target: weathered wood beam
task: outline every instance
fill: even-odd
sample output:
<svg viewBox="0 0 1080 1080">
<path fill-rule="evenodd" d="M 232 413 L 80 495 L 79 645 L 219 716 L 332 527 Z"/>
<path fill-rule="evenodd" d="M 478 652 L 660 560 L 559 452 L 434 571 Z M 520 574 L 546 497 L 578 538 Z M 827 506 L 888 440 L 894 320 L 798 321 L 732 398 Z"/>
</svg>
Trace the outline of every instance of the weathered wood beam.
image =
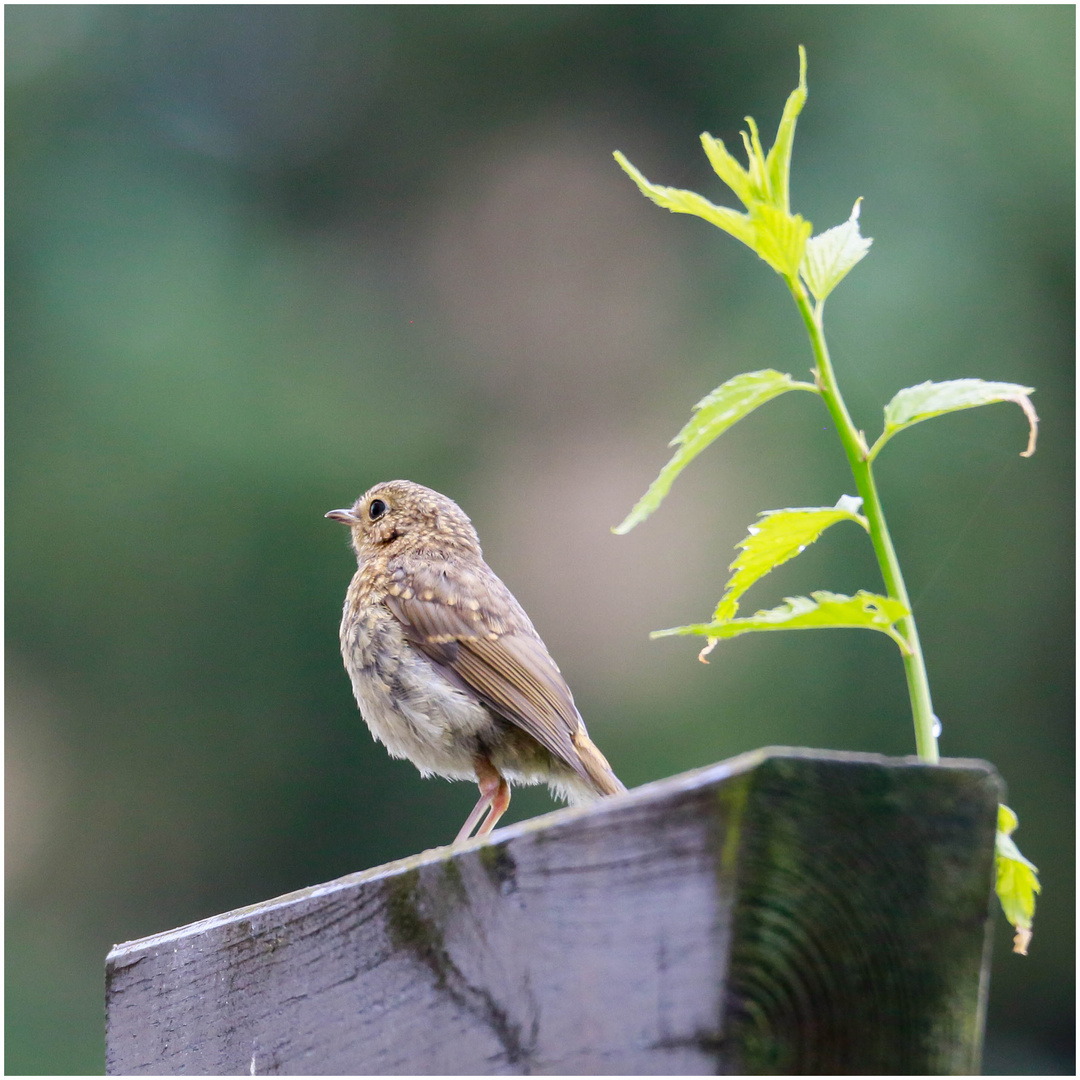
<svg viewBox="0 0 1080 1080">
<path fill-rule="evenodd" d="M 985 762 L 947 761 L 938 766 L 870 755 L 769 748 L 649 785 L 585 809 L 565 810 L 497 831 L 487 840 L 432 851 L 115 948 L 107 960 L 107 1066 L 110 1073 L 472 1074 L 961 1073 L 978 1071 L 988 976 L 993 845 L 1000 780 Z"/>
</svg>

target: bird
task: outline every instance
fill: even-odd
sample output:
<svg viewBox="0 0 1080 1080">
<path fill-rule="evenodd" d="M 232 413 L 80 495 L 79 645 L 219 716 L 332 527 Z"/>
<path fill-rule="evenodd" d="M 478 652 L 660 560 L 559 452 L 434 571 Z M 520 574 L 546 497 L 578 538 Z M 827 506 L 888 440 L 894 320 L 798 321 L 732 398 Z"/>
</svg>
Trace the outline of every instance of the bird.
<svg viewBox="0 0 1080 1080">
<path fill-rule="evenodd" d="M 627 790 L 589 736 L 566 682 L 523 608 L 483 558 L 477 532 L 463 510 L 449 497 L 412 481 L 394 480 L 375 484 L 349 508 L 327 511 L 325 517 L 348 525 L 358 567 L 347 590 L 340 627 L 341 653 L 359 709 L 374 738 L 384 744 L 391 757 L 410 760 L 423 775 L 476 781 L 481 795 L 453 842 L 489 834 L 510 803 L 510 782 L 521 785 L 547 783 L 552 794 L 575 806 Z"/>
</svg>

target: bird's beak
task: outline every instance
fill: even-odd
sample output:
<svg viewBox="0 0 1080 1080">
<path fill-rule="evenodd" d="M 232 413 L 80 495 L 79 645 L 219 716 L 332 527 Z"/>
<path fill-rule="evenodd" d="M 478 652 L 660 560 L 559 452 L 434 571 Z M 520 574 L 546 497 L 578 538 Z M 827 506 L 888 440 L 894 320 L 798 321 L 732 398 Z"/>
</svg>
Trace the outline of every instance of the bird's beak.
<svg viewBox="0 0 1080 1080">
<path fill-rule="evenodd" d="M 343 509 L 331 510 L 324 515 L 325 518 L 332 519 L 346 524 L 352 526 L 360 523 L 350 507 L 349 509 Z"/>
</svg>

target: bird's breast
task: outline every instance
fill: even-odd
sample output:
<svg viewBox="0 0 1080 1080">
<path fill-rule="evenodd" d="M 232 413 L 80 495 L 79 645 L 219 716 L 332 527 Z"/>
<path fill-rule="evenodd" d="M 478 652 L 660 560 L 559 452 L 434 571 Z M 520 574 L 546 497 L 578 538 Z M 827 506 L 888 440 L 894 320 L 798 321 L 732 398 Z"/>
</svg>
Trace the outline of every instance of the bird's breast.
<svg viewBox="0 0 1080 1080">
<path fill-rule="evenodd" d="M 375 604 L 356 611 L 347 604 L 341 626 L 341 650 L 360 711 L 374 737 L 385 745 L 391 756 L 411 760 L 425 777 L 434 774 L 453 779 L 470 779 L 475 776 L 474 755 L 496 724 L 488 710 L 473 696 L 450 682 L 434 664 L 407 641 L 402 627 L 382 604 Z"/>
</svg>

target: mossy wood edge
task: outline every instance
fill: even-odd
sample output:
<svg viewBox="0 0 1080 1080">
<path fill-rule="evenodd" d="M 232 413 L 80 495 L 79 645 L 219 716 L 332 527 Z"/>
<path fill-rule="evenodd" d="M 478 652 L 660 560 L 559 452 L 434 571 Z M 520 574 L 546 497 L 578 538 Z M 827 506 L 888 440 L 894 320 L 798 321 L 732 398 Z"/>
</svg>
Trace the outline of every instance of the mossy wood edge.
<svg viewBox="0 0 1080 1080">
<path fill-rule="evenodd" d="M 1001 783 L 991 765 L 955 759 L 931 767 L 912 759 L 772 747 L 639 788 L 587 808 L 558 811 L 453 849 L 445 847 L 114 948 L 106 961 L 107 1069 L 112 1074 L 434 1074 L 969 1073 L 978 1071 L 988 982 L 994 838 Z"/>
</svg>

